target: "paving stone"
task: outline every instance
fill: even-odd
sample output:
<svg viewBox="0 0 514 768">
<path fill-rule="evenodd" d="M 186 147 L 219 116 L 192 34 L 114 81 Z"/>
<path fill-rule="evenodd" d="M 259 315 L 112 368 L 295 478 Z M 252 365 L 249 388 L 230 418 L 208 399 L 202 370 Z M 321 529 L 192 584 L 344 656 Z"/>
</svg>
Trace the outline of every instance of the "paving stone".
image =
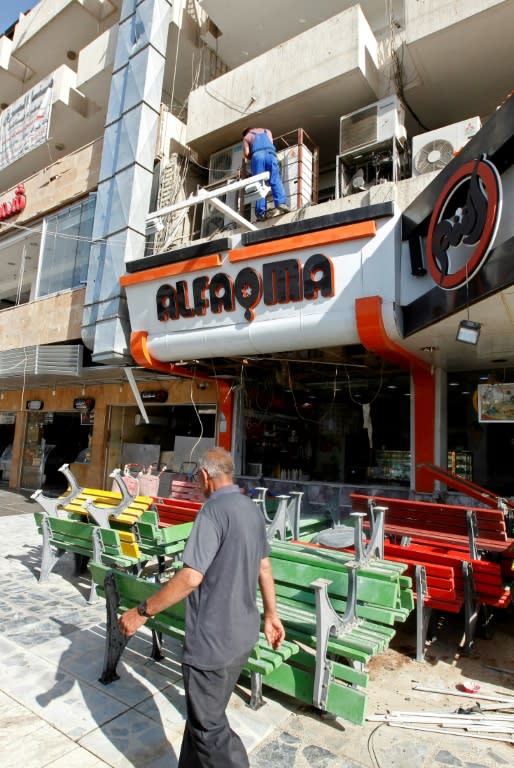
<svg viewBox="0 0 514 768">
<path fill-rule="evenodd" d="M 435 759 L 442 765 L 458 766 L 462 766 L 463 762 L 457 757 L 449 752 L 442 750 L 436 754 Z"/>
</svg>

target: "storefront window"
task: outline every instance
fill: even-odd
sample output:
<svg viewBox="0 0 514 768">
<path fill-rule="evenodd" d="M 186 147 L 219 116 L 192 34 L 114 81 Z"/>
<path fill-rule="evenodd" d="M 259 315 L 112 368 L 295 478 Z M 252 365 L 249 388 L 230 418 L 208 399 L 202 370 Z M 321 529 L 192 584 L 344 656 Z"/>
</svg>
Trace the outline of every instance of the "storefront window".
<svg viewBox="0 0 514 768">
<path fill-rule="evenodd" d="M 45 219 L 45 232 L 42 245 L 36 298 L 60 291 L 77 287 L 84 283 L 87 279 L 96 198 L 94 194 L 81 202 L 65 208 L 54 215 Z"/>
</svg>

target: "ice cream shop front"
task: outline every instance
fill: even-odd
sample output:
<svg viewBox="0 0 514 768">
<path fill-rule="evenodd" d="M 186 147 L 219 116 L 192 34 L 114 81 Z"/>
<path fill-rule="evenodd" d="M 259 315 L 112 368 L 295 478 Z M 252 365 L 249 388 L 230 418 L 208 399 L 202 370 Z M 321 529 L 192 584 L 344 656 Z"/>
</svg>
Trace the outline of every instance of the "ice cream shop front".
<svg viewBox="0 0 514 768">
<path fill-rule="evenodd" d="M 514 101 L 510 100 L 491 118 L 464 148 L 403 211 L 392 201 L 346 210 L 316 206 L 308 217 L 189 245 L 128 263 L 122 282 L 127 295 L 132 331 L 132 355 L 140 366 L 176 376 L 184 372 L 216 382 L 216 439 L 233 452 L 241 482 L 281 489 L 303 487 L 313 497 L 322 492 L 344 494 L 351 488 L 385 489 L 389 495 L 432 494 L 445 481 L 426 470 L 430 464 L 506 495 L 513 494 L 514 410 L 514 275 L 512 210 L 514 190 L 511 156 Z"/>
</svg>

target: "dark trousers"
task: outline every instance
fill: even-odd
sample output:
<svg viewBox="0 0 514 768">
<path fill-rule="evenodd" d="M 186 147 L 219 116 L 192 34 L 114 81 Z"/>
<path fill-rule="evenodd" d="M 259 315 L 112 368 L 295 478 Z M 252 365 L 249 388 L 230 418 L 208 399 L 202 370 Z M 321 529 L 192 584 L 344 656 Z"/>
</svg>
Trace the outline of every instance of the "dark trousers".
<svg viewBox="0 0 514 768">
<path fill-rule="evenodd" d="M 230 727 L 225 711 L 242 669 L 248 658 L 247 654 L 242 658 L 238 659 L 230 667 L 214 670 L 202 670 L 186 664 L 182 666 L 187 708 L 187 718 L 179 760 L 178 768 L 248 768 L 249 764 L 247 753 L 241 739 Z"/>
</svg>

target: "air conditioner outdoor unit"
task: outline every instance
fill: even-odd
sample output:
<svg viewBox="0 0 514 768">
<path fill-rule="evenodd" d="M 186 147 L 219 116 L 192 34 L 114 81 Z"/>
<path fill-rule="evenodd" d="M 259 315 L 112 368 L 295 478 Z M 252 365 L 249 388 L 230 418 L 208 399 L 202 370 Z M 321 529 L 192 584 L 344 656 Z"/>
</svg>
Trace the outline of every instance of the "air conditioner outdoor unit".
<svg viewBox="0 0 514 768">
<path fill-rule="evenodd" d="M 312 202 L 313 184 L 313 155 L 306 145 L 293 145 L 277 152 L 277 157 L 281 170 L 281 176 L 289 207 L 294 210 Z"/>
<path fill-rule="evenodd" d="M 243 146 L 241 141 L 237 144 L 232 145 L 212 154 L 209 159 L 209 170 L 208 183 L 211 184 L 219 181 L 227 177 L 235 175 L 241 166 L 243 154 Z"/>
<path fill-rule="evenodd" d="M 403 105 L 397 96 L 389 96 L 366 107 L 353 112 L 340 118 L 340 131 L 339 154 L 346 156 L 351 156 L 359 152 L 395 139 L 400 142 L 406 139 L 406 131 L 404 126 L 405 112 Z"/>
<path fill-rule="evenodd" d="M 235 226 L 234 220 L 215 209 L 210 208 L 208 212 L 202 217 L 201 237 L 207 237 L 225 231 Z"/>
<path fill-rule="evenodd" d="M 477 116 L 428 132 L 412 137 L 412 178 L 431 171 L 438 171 L 445 167 L 470 139 L 474 135 L 481 129 L 480 117 Z"/>
</svg>

